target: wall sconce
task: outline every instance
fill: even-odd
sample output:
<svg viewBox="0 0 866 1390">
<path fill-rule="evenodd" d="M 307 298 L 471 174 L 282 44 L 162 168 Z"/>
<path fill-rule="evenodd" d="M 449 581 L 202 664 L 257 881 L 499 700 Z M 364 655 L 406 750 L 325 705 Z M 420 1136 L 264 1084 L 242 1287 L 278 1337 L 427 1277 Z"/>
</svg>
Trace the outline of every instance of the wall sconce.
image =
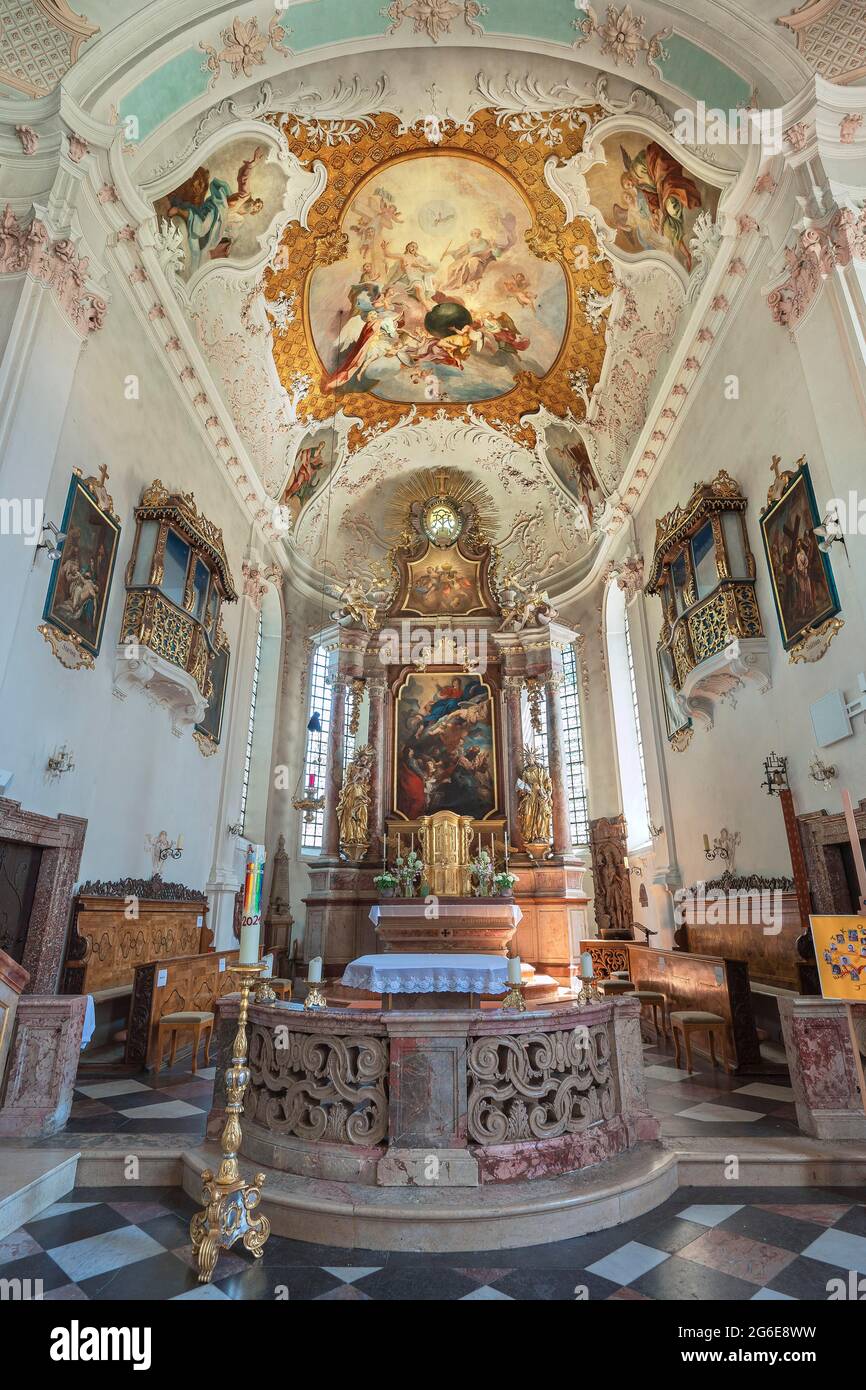
<svg viewBox="0 0 866 1390">
<path fill-rule="evenodd" d="M 761 784 L 766 790 L 768 795 L 778 795 L 784 790 L 788 790 L 787 758 L 771 752 L 764 760 L 765 779 Z"/>
<path fill-rule="evenodd" d="M 46 765 L 46 775 L 51 780 L 55 780 L 68 772 L 73 771 L 75 767 L 74 754 L 64 745 L 48 758 Z"/>
<path fill-rule="evenodd" d="M 54 561 L 60 558 L 66 537 L 66 533 L 62 531 L 50 521 L 43 521 L 40 539 L 35 548 L 34 561 L 40 550 L 46 550 L 50 559 Z M 50 537 L 45 539 L 47 531 Z"/>
<path fill-rule="evenodd" d="M 183 836 L 179 834 L 176 842 L 171 840 L 163 829 L 156 838 L 148 836 L 146 840 L 147 847 L 150 851 L 154 870 L 168 859 L 179 860 L 183 853 Z"/>
<path fill-rule="evenodd" d="M 243 833 L 243 820 L 238 820 L 237 822 L 228 824 L 227 829 L 227 834 L 231 837 L 240 837 Z"/>
<path fill-rule="evenodd" d="M 729 863 L 732 872 L 734 868 L 736 849 L 741 841 L 740 832 L 731 832 L 724 827 L 715 839 L 711 848 L 709 838 L 705 832 L 703 837 L 705 857 L 709 862 L 719 858 Z"/>
<path fill-rule="evenodd" d="M 664 833 L 664 825 L 656 827 L 651 820 L 647 820 L 648 828 L 653 839 L 659 839 Z"/>
<path fill-rule="evenodd" d="M 830 790 L 831 780 L 838 775 L 836 766 L 824 764 L 817 749 L 813 754 L 810 763 L 810 777 L 815 783 L 823 786 L 826 790 Z"/>
<path fill-rule="evenodd" d="M 834 544 L 841 542 L 849 565 L 850 563 L 845 536 L 840 523 L 837 509 L 832 508 L 823 518 L 819 525 L 813 528 L 813 532 L 818 542 L 818 549 L 825 554 L 830 552 Z"/>
<path fill-rule="evenodd" d="M 632 865 L 629 860 L 629 856 L 623 856 L 623 864 L 626 871 L 629 875 L 640 877 L 642 876 L 642 867 L 639 865 Z"/>
</svg>

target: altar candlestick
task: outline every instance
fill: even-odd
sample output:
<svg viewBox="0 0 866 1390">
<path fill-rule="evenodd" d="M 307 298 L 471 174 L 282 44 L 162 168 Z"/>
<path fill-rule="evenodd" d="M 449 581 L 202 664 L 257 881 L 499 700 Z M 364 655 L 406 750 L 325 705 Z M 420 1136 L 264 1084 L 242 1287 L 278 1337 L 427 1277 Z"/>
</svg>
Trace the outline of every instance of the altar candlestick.
<svg viewBox="0 0 866 1390">
<path fill-rule="evenodd" d="M 308 966 L 308 972 L 307 979 L 309 984 L 318 984 L 322 982 L 322 973 L 323 961 L 321 955 L 311 959 Z"/>
<path fill-rule="evenodd" d="M 509 849 L 508 832 L 506 827 L 504 842 L 504 852 L 505 870 L 508 871 L 509 857 Z"/>
<path fill-rule="evenodd" d="M 490 851 L 491 859 L 491 863 L 495 865 L 495 854 L 494 835 L 491 831 L 490 840 L 491 849 Z"/>
<path fill-rule="evenodd" d="M 520 984 L 522 980 L 522 965 L 520 956 L 510 956 L 507 962 L 507 979 L 509 984 Z"/>
<path fill-rule="evenodd" d="M 591 952 L 583 952 L 581 956 L 581 977 L 585 980 L 594 978 L 594 970 Z"/>
<path fill-rule="evenodd" d="M 397 860 L 399 861 L 401 857 L 401 836 L 398 831 L 397 838 Z"/>
<path fill-rule="evenodd" d="M 410 853 L 414 853 L 414 832 L 411 833 L 410 848 Z"/>
</svg>

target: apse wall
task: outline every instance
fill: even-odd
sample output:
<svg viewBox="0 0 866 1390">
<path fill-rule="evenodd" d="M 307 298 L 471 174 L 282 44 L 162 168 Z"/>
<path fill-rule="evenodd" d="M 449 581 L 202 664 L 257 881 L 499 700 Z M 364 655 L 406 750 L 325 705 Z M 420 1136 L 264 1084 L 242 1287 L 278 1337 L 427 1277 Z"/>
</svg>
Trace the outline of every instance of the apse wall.
<svg viewBox="0 0 866 1390">
<path fill-rule="evenodd" d="M 850 567 L 840 545 L 833 547 L 830 558 L 845 624 L 820 662 L 792 664 L 782 644 L 758 520 L 772 480 L 770 461 L 778 453 L 783 469 L 791 469 L 802 454 L 808 461 L 819 508 L 855 485 L 857 458 L 862 459 L 862 427 L 829 293 L 817 307 L 798 346 L 772 319 L 766 303 L 755 289 L 708 365 L 691 410 L 666 455 L 636 522 L 637 545 L 648 566 L 654 550 L 656 519 L 688 499 L 695 483 L 711 480 L 722 467 L 736 479 L 748 499 L 747 530 L 756 565 L 757 595 L 769 651 L 772 688 L 763 696 L 751 682 L 735 692 L 735 701 L 716 703 L 712 729 L 697 723 L 692 741 L 683 752 L 674 752 L 663 735 L 661 740 L 675 826 L 677 857 L 686 885 L 720 871 L 704 857 L 702 835 L 714 838 L 722 827 L 741 832 L 736 871 L 790 874 L 790 862 L 779 804 L 762 793 L 763 759 L 772 751 L 785 756 L 798 813 L 840 807 L 839 790 L 847 785 L 857 799 L 866 785 L 866 731 L 862 717 L 854 721 L 855 735 L 822 751 L 823 762 L 836 765 L 839 774 L 829 792 L 809 778 L 809 761 L 816 746 L 808 706 L 837 686 L 851 701 L 857 694 L 857 675 L 866 665 L 863 537 L 848 537 Z M 648 637 L 637 681 L 644 725 L 650 717 L 649 680 L 657 682 L 655 648 L 661 628 L 661 599 L 644 597 Z M 726 399 L 732 375 L 739 379 L 739 400 Z M 813 400 L 820 402 L 821 420 L 817 420 Z"/>
</svg>

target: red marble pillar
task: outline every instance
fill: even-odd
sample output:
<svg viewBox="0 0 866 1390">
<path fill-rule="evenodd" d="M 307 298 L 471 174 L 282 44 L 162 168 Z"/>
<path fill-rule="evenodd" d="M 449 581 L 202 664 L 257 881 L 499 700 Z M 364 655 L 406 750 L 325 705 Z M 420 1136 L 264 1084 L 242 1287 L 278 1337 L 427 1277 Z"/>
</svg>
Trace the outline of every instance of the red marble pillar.
<svg viewBox="0 0 866 1390">
<path fill-rule="evenodd" d="M 382 859 L 383 852 L 385 801 L 384 777 L 386 682 L 383 676 L 369 678 L 367 685 L 369 704 L 368 729 L 367 741 L 373 749 L 370 807 L 370 846 L 365 859 L 373 865 Z"/>
<path fill-rule="evenodd" d="M 343 674 L 336 674 L 333 678 L 333 691 L 327 749 L 322 857 L 339 862 L 339 825 L 337 817 L 337 805 L 343 778 L 343 751 L 345 727 L 346 683 Z"/>
<path fill-rule="evenodd" d="M 545 677 L 545 692 L 547 723 L 548 761 L 553 793 L 552 817 L 553 825 L 553 852 L 565 856 L 573 851 L 569 819 L 568 798 L 564 753 L 563 720 L 560 689 L 562 677 L 559 672 L 553 671 Z"/>
<path fill-rule="evenodd" d="M 512 848 L 522 852 L 525 848 L 520 826 L 517 780 L 523 764 L 523 739 L 521 705 L 521 678 L 514 676 L 506 676 L 503 693 L 505 712 L 505 728 L 507 755 L 507 805 L 509 841 Z"/>
</svg>

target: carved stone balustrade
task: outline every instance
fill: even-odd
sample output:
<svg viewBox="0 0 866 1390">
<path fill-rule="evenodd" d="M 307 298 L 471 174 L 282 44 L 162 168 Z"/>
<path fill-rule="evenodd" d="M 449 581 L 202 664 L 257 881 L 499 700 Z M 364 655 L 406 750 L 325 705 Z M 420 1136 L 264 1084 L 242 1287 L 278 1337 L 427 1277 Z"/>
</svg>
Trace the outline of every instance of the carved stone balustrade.
<svg viewBox="0 0 866 1390">
<path fill-rule="evenodd" d="M 584 1169 L 657 1137 L 658 1125 L 647 1109 L 637 1000 L 624 997 L 579 1008 L 569 1005 L 517 1014 L 497 1010 L 399 1011 L 329 1009 L 312 1015 L 280 1003 L 251 1005 L 249 1029 L 250 1084 L 245 1099 L 242 1152 L 249 1160 L 288 1172 L 331 1180 L 386 1186 L 429 1184 L 432 1154 L 438 1185 L 464 1186 L 552 1176 Z M 207 1132 L 217 1136 L 224 1120 L 223 1076 L 235 1030 L 237 995 L 218 1002 L 217 1084 Z"/>
</svg>

